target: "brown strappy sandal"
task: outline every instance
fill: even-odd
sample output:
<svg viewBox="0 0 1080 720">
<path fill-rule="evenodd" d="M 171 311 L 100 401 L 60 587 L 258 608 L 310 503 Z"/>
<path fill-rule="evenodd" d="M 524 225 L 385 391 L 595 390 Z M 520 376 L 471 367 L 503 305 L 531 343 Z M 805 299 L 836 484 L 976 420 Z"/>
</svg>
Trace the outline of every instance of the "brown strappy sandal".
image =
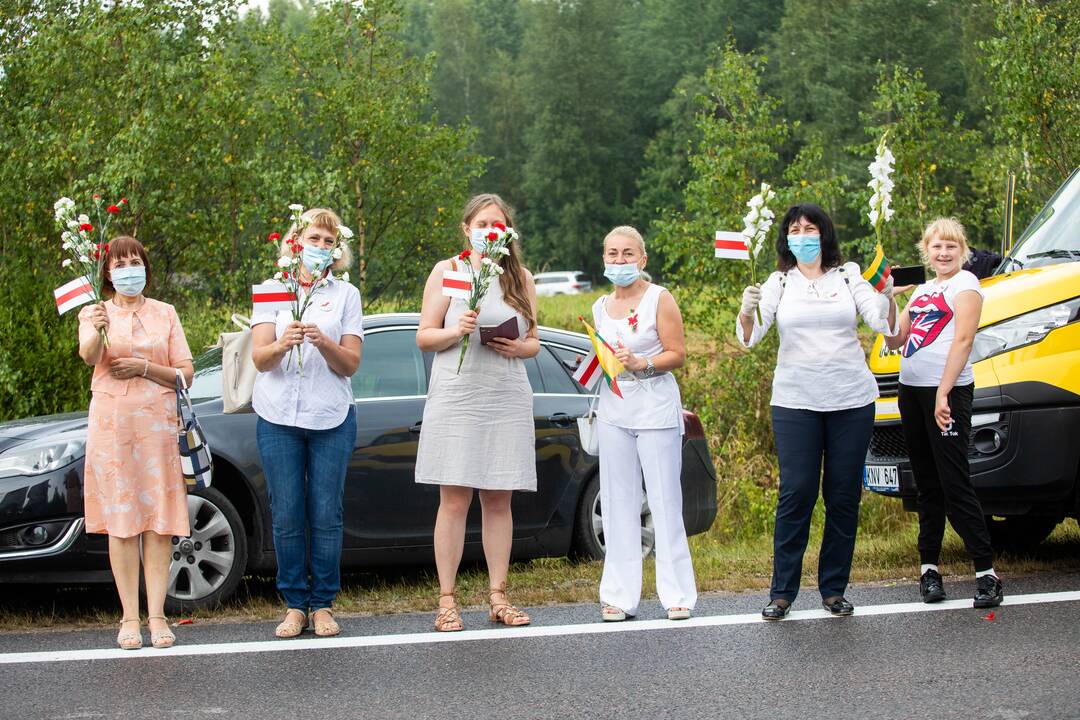
<svg viewBox="0 0 1080 720">
<path fill-rule="evenodd" d="M 450 606 L 440 606 L 434 624 L 435 630 L 439 632 L 453 632 L 462 631 L 464 628 L 458 607 L 455 600 Z M 443 597 L 450 597 L 453 599 L 455 595 L 455 590 L 448 593 L 441 593 L 439 597 L 440 602 Z"/>
<path fill-rule="evenodd" d="M 502 594 L 506 599 L 506 583 L 499 587 L 489 589 L 489 601 L 490 607 L 489 620 L 509 626 L 521 626 L 528 625 L 531 621 L 528 614 L 505 601 L 501 603 L 496 603 L 493 598 L 495 594 Z"/>
</svg>

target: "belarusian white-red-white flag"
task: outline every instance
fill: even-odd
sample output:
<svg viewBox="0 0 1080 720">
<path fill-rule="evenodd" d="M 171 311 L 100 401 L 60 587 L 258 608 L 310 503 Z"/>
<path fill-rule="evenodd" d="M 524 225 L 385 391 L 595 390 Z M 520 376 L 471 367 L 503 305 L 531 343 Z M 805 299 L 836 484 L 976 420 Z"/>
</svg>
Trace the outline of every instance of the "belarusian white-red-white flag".
<svg viewBox="0 0 1080 720">
<path fill-rule="evenodd" d="M 580 364 L 573 376 L 575 381 L 587 389 L 592 390 L 603 375 L 598 358 L 594 351 L 590 351 L 588 355 Z"/>
<path fill-rule="evenodd" d="M 444 271 L 442 286 L 442 294 L 452 298 L 469 299 L 472 289 L 472 281 L 471 276 L 468 272 L 449 270 Z"/>
<path fill-rule="evenodd" d="M 67 283 L 54 291 L 58 313 L 62 315 L 69 310 L 95 300 L 92 286 L 87 276 L 83 276 Z"/>
<path fill-rule="evenodd" d="M 283 283 L 272 281 L 252 286 L 252 303 L 255 311 L 270 311 L 291 310 L 295 299 L 295 293 L 288 289 Z"/>
<path fill-rule="evenodd" d="M 715 239 L 715 258 L 749 260 L 749 252 L 747 246 L 746 239 L 741 233 L 737 232 L 717 231 Z"/>
</svg>

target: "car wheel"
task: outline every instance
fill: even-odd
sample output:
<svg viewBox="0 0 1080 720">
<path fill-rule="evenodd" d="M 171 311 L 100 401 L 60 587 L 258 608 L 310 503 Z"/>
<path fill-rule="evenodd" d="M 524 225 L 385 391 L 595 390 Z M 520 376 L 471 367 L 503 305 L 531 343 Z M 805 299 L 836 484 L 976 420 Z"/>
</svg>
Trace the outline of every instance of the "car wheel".
<svg viewBox="0 0 1080 720">
<path fill-rule="evenodd" d="M 986 522 L 994 550 L 1000 552 L 1028 552 L 1034 549 L 1046 538 L 1063 518 L 1051 516 L 1020 515 L 997 518 L 987 515 Z"/>
<path fill-rule="evenodd" d="M 243 524 L 234 506 L 223 493 L 212 487 L 188 494 L 188 507 L 192 528 L 191 536 L 186 538 L 177 536 L 172 537 L 172 560 L 166 597 L 166 611 L 172 614 L 182 614 L 196 608 L 217 606 L 235 591 L 246 569 L 247 555 L 247 538 Z"/>
<path fill-rule="evenodd" d="M 605 557 L 606 549 L 602 523 L 602 509 L 600 499 L 598 475 L 594 475 L 586 485 L 579 506 L 575 523 L 575 537 L 574 548 L 578 554 L 590 559 L 599 560 Z M 655 533 L 652 514 L 649 507 L 647 495 L 643 488 L 642 495 L 641 518 L 641 553 L 643 558 L 651 554 L 655 548 Z"/>
</svg>

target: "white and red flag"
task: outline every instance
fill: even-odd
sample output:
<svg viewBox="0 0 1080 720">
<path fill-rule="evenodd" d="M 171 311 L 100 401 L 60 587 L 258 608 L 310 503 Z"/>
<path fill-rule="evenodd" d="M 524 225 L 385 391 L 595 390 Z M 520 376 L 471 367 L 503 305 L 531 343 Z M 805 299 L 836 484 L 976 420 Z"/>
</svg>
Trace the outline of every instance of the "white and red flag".
<svg viewBox="0 0 1080 720">
<path fill-rule="evenodd" d="M 469 273 L 461 271 L 445 270 L 442 283 L 442 294 L 452 298 L 469 299 L 472 291 L 472 279 Z"/>
<path fill-rule="evenodd" d="M 272 281 L 252 286 L 252 300 L 255 311 L 269 311 L 292 310 L 296 299 L 295 293 L 282 283 Z"/>
<path fill-rule="evenodd" d="M 715 257 L 718 258 L 744 260 L 749 260 L 749 252 L 747 246 L 746 239 L 742 233 L 737 232 L 717 231 L 715 238 Z"/>
<path fill-rule="evenodd" d="M 54 290 L 54 294 L 58 311 L 61 315 L 69 310 L 80 306 L 86 303 L 95 301 L 95 297 L 93 287 L 87 276 L 83 276 L 69 282 Z"/>
<path fill-rule="evenodd" d="M 575 381 L 587 389 L 592 390 L 596 385 L 598 381 L 604 374 L 597 356 L 594 351 L 590 351 L 588 355 L 580 364 L 573 376 Z"/>
</svg>

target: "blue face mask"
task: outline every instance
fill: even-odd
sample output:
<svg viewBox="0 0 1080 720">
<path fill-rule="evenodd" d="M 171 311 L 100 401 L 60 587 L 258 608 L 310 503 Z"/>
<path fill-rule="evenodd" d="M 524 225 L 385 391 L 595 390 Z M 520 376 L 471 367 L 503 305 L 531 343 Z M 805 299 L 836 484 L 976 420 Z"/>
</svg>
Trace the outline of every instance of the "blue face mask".
<svg viewBox="0 0 1080 720">
<path fill-rule="evenodd" d="M 127 297 L 133 297 L 137 296 L 144 290 L 146 283 L 146 271 L 144 266 L 128 266 L 130 267 L 115 268 L 110 271 L 111 280 L 114 287 L 118 293 Z"/>
<path fill-rule="evenodd" d="M 821 251 L 820 235 L 788 235 L 787 240 L 789 248 L 797 261 L 804 264 L 812 263 L 819 255 Z"/>
<path fill-rule="evenodd" d="M 632 284 L 640 277 L 641 272 L 635 263 L 626 263 L 624 264 L 605 264 L 605 269 L 604 276 L 615 285 L 621 287 L 626 287 Z"/>
<path fill-rule="evenodd" d="M 331 256 L 331 249 L 319 248 L 309 245 L 305 245 L 303 249 L 301 258 L 303 263 L 311 273 L 323 270 L 328 266 Z"/>
<path fill-rule="evenodd" d="M 471 245 L 475 252 L 480 253 L 485 252 L 489 241 L 487 237 L 491 232 L 499 232 L 493 228 L 472 228 L 470 236 Z"/>
</svg>

